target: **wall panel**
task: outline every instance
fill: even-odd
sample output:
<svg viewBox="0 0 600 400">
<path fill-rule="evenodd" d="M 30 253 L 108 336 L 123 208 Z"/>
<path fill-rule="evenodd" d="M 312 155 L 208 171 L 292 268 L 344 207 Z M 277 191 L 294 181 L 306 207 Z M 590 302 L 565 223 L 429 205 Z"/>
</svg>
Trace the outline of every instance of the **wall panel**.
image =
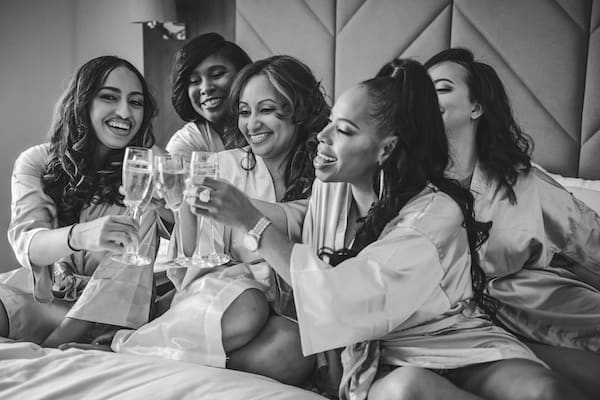
<svg viewBox="0 0 600 400">
<path fill-rule="evenodd" d="M 254 60 L 274 55 L 285 54 L 293 56 L 310 66 L 317 78 L 322 81 L 323 86 L 329 95 L 333 94 L 334 54 L 334 21 L 335 0 L 238 0 L 236 14 L 236 42 L 249 53 Z"/>
<path fill-rule="evenodd" d="M 584 102 L 582 120 L 581 151 L 579 169 L 579 176 L 590 179 L 600 179 L 600 0 L 594 0 L 590 21 L 590 31 L 588 53 Z"/>
</svg>

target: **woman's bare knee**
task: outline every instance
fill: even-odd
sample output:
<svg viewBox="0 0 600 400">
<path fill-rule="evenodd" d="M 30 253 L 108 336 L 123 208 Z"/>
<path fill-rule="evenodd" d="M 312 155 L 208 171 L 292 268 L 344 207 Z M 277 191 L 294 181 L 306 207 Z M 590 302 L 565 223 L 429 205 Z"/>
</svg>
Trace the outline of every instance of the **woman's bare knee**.
<svg viewBox="0 0 600 400">
<path fill-rule="evenodd" d="M 382 378 L 375 381 L 369 390 L 368 397 L 371 400 L 398 400 L 411 399 L 420 400 L 422 393 L 421 387 L 423 384 L 423 380 L 428 381 L 427 373 L 430 371 L 414 367 L 400 367 L 395 369 Z"/>
<path fill-rule="evenodd" d="M 225 311 L 221 321 L 222 335 L 222 339 L 225 352 L 231 352 L 249 343 L 264 327 L 269 317 L 269 308 L 268 303 L 263 293 L 257 289 L 248 289 L 232 302 L 230 306 Z"/>
<path fill-rule="evenodd" d="M 566 382 L 563 381 L 550 371 L 547 371 L 547 373 L 543 374 L 536 379 L 525 383 L 522 387 L 523 395 L 518 399 L 525 400 L 558 400 L 563 399 L 584 400 L 585 398 L 577 389 Z"/>
<path fill-rule="evenodd" d="M 301 385 L 311 376 L 314 370 L 315 362 L 315 356 L 303 357 L 301 350 L 299 331 L 296 323 L 279 316 L 272 316 L 268 321 L 263 330 L 247 345 L 229 354 L 228 368 L 254 373 L 270 377 L 291 385 Z"/>
<path fill-rule="evenodd" d="M 405 399 L 412 400 L 483 400 L 481 398 L 458 387 L 446 378 L 441 376 L 435 372 L 427 369 L 418 367 L 404 366 L 395 369 L 384 377 L 374 382 L 369 392 L 368 399 L 370 400 Z"/>
</svg>

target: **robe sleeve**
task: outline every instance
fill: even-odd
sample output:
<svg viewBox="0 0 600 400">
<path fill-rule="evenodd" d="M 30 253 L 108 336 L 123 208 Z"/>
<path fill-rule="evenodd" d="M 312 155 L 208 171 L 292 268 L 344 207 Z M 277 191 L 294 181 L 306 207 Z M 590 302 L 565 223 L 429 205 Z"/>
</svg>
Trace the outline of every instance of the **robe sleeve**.
<svg viewBox="0 0 600 400">
<path fill-rule="evenodd" d="M 408 227 L 397 226 L 387 234 L 361 251 L 358 255 L 339 264 L 334 268 L 318 258 L 309 246 L 298 244 L 294 246 L 291 257 L 291 273 L 300 330 L 303 353 L 307 355 L 345 346 L 362 341 L 381 337 L 398 327 L 425 303 L 440 283 L 444 273 L 436 246 L 420 232 Z"/>
<path fill-rule="evenodd" d="M 580 278 L 596 287 L 600 287 L 600 218 L 596 212 L 579 200 L 544 173 L 536 170 L 537 179 L 536 181 L 541 201 L 544 227 L 546 236 L 552 251 L 560 254 L 575 262 L 572 272 L 576 273 Z"/>
<path fill-rule="evenodd" d="M 309 200 L 305 199 L 306 200 L 299 200 L 282 203 L 280 205 L 286 217 L 287 229 L 288 237 L 295 242 L 302 242 L 302 236 L 303 222 L 307 211 Z"/>
<path fill-rule="evenodd" d="M 11 220 L 8 231 L 8 239 L 17 259 L 22 267 L 32 270 L 34 293 L 36 300 L 44 302 L 51 301 L 53 297 L 51 290 L 52 283 L 49 266 L 32 265 L 29 255 L 29 248 L 33 237 L 40 231 L 53 229 L 57 227 L 57 212 L 55 203 L 49 196 L 44 193 L 41 180 L 48 158 L 48 153 L 46 145 L 40 145 L 31 148 L 20 155 L 15 162 L 11 180 L 12 199 L 11 204 Z"/>
</svg>

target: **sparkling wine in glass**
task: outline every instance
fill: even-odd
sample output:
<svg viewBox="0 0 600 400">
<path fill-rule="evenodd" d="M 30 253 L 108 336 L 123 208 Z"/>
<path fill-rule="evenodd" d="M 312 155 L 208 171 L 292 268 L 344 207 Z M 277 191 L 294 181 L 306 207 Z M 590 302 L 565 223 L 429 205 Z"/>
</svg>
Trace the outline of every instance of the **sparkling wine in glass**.
<svg viewBox="0 0 600 400">
<path fill-rule="evenodd" d="M 122 182 L 124 190 L 124 203 L 130 211 L 133 218 L 136 222 L 140 223 L 141 215 L 140 207 L 143 201 L 148 195 L 151 188 L 153 169 L 153 155 L 150 149 L 138 147 L 127 147 L 125 152 L 122 170 Z M 135 242 L 127 247 L 126 251 L 123 255 L 113 257 L 122 263 L 140 266 L 150 264 L 152 260 L 149 256 L 144 256 L 139 253 L 139 243 Z"/>
<path fill-rule="evenodd" d="M 229 261 L 229 256 L 223 254 L 221 259 L 218 258 L 220 254 L 215 251 L 214 236 L 212 220 L 206 221 L 202 216 L 198 216 L 196 239 L 196 247 L 192 259 L 192 265 L 205 267 L 223 264 Z M 190 175 L 189 184 L 194 190 L 202 187 L 200 183 L 203 177 L 209 177 L 216 178 L 218 175 L 218 161 L 216 153 L 208 152 L 201 152 L 193 152 L 190 165 Z M 201 238 L 203 229 L 206 222 L 209 224 L 210 242 L 211 248 L 208 256 L 204 256 L 205 249 L 202 249 Z M 207 196 L 211 195 L 207 191 Z M 223 262 L 219 260 L 227 259 Z"/>
<path fill-rule="evenodd" d="M 183 203 L 184 195 L 186 173 L 185 162 L 182 156 L 178 154 L 163 154 L 155 156 L 155 163 L 158 173 L 158 179 L 162 187 L 162 193 L 167 207 L 173 212 L 174 218 L 174 229 L 177 251 L 176 258 L 167 261 L 165 265 L 170 266 L 181 266 L 188 263 L 192 260 L 184 255 L 180 219 L 180 208 Z"/>
</svg>

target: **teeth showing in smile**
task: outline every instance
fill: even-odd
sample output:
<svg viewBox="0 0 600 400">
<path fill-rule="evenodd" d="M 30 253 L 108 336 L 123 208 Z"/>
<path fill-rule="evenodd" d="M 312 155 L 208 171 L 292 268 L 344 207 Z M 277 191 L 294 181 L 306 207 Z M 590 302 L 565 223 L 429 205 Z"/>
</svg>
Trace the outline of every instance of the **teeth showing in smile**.
<svg viewBox="0 0 600 400">
<path fill-rule="evenodd" d="M 213 108 L 219 106 L 222 102 L 222 98 L 211 98 L 206 100 L 201 104 L 206 108 Z"/>
<path fill-rule="evenodd" d="M 259 143 L 263 141 L 267 138 L 268 134 L 269 133 L 260 133 L 262 134 L 258 134 L 250 135 L 250 139 L 252 143 Z"/>
<path fill-rule="evenodd" d="M 315 167 L 319 167 L 328 165 L 336 162 L 338 160 L 337 159 L 331 156 L 329 156 L 320 152 L 317 152 L 317 154 L 315 158 L 313 163 Z"/>
<path fill-rule="evenodd" d="M 112 120 L 107 123 L 110 127 L 125 130 L 129 130 L 130 128 L 130 124 L 126 122 L 116 121 Z"/>
</svg>

